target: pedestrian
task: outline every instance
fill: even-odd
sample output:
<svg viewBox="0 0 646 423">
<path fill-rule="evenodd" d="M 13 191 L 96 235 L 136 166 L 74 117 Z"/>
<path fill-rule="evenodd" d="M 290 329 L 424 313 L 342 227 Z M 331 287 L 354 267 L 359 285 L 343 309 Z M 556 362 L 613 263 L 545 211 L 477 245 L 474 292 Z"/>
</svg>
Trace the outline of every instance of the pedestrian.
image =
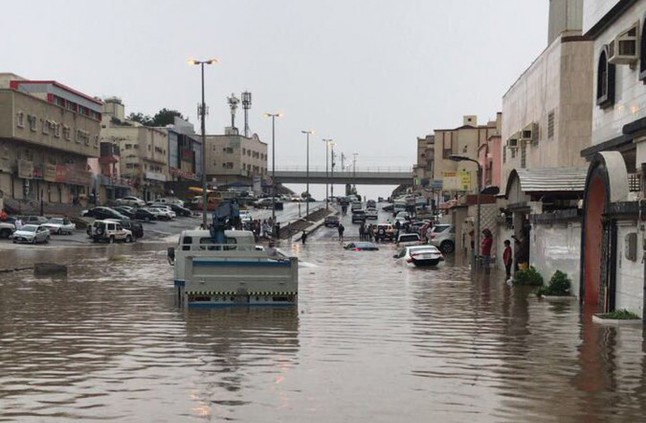
<svg viewBox="0 0 646 423">
<path fill-rule="evenodd" d="M 16 228 L 16 230 L 18 230 L 22 229 L 23 225 L 23 223 L 20 217 L 19 217 L 15 220 L 14 224 Z"/>
<path fill-rule="evenodd" d="M 507 281 L 511 280 L 511 269 L 513 260 L 512 257 L 512 251 L 511 244 L 509 240 L 505 240 L 504 242 L 503 261 L 505 267 L 506 273 L 506 279 Z"/>
<path fill-rule="evenodd" d="M 493 244 L 493 237 L 491 231 L 487 228 L 482 231 L 484 237 L 481 243 L 481 253 L 483 266 L 487 274 L 490 273 L 491 256 L 491 252 Z"/>
<path fill-rule="evenodd" d="M 364 223 L 361 223 L 358 230 L 359 232 L 359 237 L 363 242 L 364 238 L 365 228 Z"/>
<path fill-rule="evenodd" d="M 369 241 L 372 242 L 374 238 L 375 235 L 374 230 L 374 225 L 372 224 L 371 223 L 368 227 L 368 233 Z"/>
<path fill-rule="evenodd" d="M 301 238 L 302 244 L 304 245 L 306 244 L 307 236 L 307 232 L 304 230 L 303 230 Z"/>
<path fill-rule="evenodd" d="M 6 221 L 8 219 L 8 215 L 4 209 L 2 210 L 0 210 L 0 221 Z"/>
<path fill-rule="evenodd" d="M 342 244 L 343 240 L 343 237 L 345 228 L 344 227 L 342 223 L 339 223 L 338 228 L 337 227 L 338 231 L 339 240 Z"/>
</svg>

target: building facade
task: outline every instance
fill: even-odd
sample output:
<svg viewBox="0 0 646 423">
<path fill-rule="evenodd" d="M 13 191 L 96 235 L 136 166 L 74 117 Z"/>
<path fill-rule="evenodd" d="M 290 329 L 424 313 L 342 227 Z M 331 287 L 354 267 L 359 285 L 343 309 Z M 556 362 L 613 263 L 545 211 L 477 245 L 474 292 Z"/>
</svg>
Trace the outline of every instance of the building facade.
<svg viewBox="0 0 646 423">
<path fill-rule="evenodd" d="M 646 0 L 611 0 L 603 2 L 585 2 L 583 14 L 583 33 L 593 41 L 593 61 L 590 66 L 593 77 L 590 102 L 593 106 L 592 117 L 592 145 L 582 150 L 581 154 L 589 163 L 585 185 L 584 216 L 581 246 L 581 282 L 580 293 L 586 305 L 600 311 L 627 309 L 644 316 L 644 246 L 644 234 L 643 179 L 646 172 L 646 21 Z"/>
<path fill-rule="evenodd" d="M 207 135 L 206 140 L 206 167 L 207 179 L 215 186 L 237 183 L 253 185 L 254 179 L 267 177 L 267 144 L 261 141 L 255 133 L 251 137 L 235 134 L 227 135 Z"/>
<path fill-rule="evenodd" d="M 16 207 L 16 202 L 36 202 L 50 204 L 86 204 L 91 189 L 92 181 L 86 159 L 99 156 L 99 136 L 103 105 L 101 101 L 79 92 L 55 81 L 30 81 L 13 74 L 0 74 L 0 186 L 6 205 Z"/>
</svg>

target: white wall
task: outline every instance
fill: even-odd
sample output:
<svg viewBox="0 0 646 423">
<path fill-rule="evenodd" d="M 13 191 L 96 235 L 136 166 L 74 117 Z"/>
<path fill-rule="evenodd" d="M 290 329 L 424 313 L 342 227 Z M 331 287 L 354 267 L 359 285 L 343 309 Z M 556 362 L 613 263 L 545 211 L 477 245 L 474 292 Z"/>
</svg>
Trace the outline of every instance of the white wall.
<svg viewBox="0 0 646 423">
<path fill-rule="evenodd" d="M 643 247 L 643 234 L 639 232 L 637 227 L 636 222 L 618 222 L 617 247 L 617 270 L 616 293 L 615 309 L 626 309 L 643 317 L 643 297 L 644 275 L 644 264 L 642 263 Z M 638 232 L 637 255 L 637 261 L 632 261 L 625 258 L 625 236 L 632 232 Z"/>
<path fill-rule="evenodd" d="M 593 55 L 594 69 L 594 78 L 593 82 L 595 87 L 592 100 L 594 104 L 592 122 L 592 138 L 595 145 L 622 135 L 622 129 L 624 125 L 640 118 L 646 117 L 646 86 L 639 79 L 639 64 L 632 69 L 627 65 L 616 65 L 615 104 L 608 108 L 602 109 L 596 105 L 596 93 L 597 67 L 599 55 L 603 46 L 611 41 L 620 33 L 632 26 L 636 21 L 640 21 L 640 33 L 644 21 L 643 17 L 646 12 L 646 2 L 641 2 L 640 4 L 631 8 L 624 14 L 607 30 L 594 40 L 594 51 Z M 586 7 L 593 2 L 586 1 Z"/>
<path fill-rule="evenodd" d="M 579 296 L 579 288 L 581 245 L 581 223 L 572 223 L 540 224 L 536 223 L 532 225 L 530 251 L 530 264 L 536 268 L 543 277 L 546 285 L 557 269 L 566 273 L 572 282 L 571 289 L 572 295 Z"/>
</svg>

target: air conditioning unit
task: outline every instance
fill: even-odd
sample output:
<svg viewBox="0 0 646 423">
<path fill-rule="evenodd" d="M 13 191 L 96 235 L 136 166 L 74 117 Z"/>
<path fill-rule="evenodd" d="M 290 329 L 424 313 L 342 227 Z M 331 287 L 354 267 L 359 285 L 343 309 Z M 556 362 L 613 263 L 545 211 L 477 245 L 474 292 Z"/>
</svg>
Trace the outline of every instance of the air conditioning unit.
<svg viewBox="0 0 646 423">
<path fill-rule="evenodd" d="M 518 148 L 519 145 L 518 140 L 519 142 L 517 135 L 514 135 L 514 136 L 508 139 L 506 145 L 508 148 L 512 148 L 513 149 Z"/>
<path fill-rule="evenodd" d="M 608 62 L 612 64 L 622 64 L 633 65 L 639 58 L 639 22 L 637 22 L 627 30 L 621 33 L 613 40 L 608 45 Z"/>
<path fill-rule="evenodd" d="M 538 141 L 538 126 L 536 123 L 532 123 L 528 125 L 520 132 L 521 136 L 520 135 L 521 140 L 528 142 L 534 143 Z"/>
</svg>

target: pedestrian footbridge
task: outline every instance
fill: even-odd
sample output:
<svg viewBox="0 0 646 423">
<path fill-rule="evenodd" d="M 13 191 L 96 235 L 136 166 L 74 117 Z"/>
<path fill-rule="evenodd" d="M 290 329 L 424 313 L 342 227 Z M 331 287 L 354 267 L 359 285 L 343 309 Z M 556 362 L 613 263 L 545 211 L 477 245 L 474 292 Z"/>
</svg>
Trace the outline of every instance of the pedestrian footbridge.
<svg viewBox="0 0 646 423">
<path fill-rule="evenodd" d="M 334 172 L 318 169 L 310 169 L 309 172 L 305 169 L 275 169 L 275 176 L 276 183 L 298 183 L 323 184 L 327 183 L 342 184 L 379 185 L 393 185 L 412 184 L 413 180 L 413 168 L 385 168 L 365 168 L 346 171 L 334 171 Z M 269 174 L 271 177 L 271 170 Z"/>
</svg>

